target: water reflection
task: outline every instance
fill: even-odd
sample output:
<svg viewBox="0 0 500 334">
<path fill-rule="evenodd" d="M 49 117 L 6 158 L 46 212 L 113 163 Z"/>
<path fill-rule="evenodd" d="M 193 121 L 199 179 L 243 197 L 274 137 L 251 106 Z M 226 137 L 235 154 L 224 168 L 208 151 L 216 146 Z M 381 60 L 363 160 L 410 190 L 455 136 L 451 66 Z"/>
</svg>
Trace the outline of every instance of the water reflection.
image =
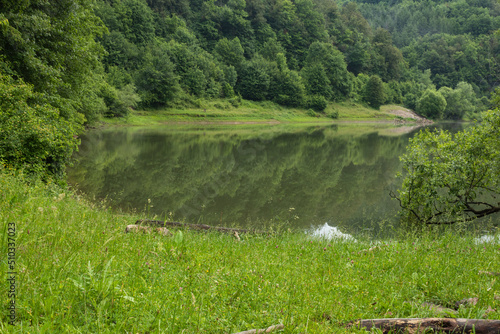
<svg viewBox="0 0 500 334">
<path fill-rule="evenodd" d="M 83 137 L 75 166 L 69 170 L 69 182 L 89 196 L 99 199 L 108 198 L 115 207 L 128 211 L 134 210 L 161 218 L 184 219 L 189 222 L 231 226 L 242 226 L 289 222 L 292 226 L 306 229 L 312 225 L 317 226 L 334 221 L 347 232 L 364 227 L 371 222 L 394 216 L 398 205 L 388 197 L 389 189 L 398 186 L 395 176 L 400 168 L 399 157 L 404 151 L 410 137 L 418 130 L 410 128 L 397 128 L 387 125 L 357 125 L 290 127 L 271 126 L 226 128 L 216 127 L 191 128 L 185 127 L 122 128 L 91 132 Z"/>
</svg>

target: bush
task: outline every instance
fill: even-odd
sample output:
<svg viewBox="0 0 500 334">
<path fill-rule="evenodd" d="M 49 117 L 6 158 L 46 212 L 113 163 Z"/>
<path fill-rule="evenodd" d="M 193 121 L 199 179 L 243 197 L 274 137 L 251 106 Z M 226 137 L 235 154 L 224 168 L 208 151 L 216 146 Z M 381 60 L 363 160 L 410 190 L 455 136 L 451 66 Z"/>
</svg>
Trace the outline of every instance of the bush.
<svg viewBox="0 0 500 334">
<path fill-rule="evenodd" d="M 332 111 L 328 113 L 327 116 L 328 117 L 334 119 L 338 119 L 339 115 L 338 111 Z"/>
<path fill-rule="evenodd" d="M 236 108 L 240 106 L 242 102 L 242 98 L 241 95 L 238 94 L 238 95 L 230 99 L 229 100 L 229 101 L 233 106 L 234 107 Z"/>
<path fill-rule="evenodd" d="M 222 91 L 223 95 L 224 98 L 228 98 L 229 99 L 234 97 L 235 95 L 233 88 L 229 83 L 225 82 L 222 87 Z"/>
<path fill-rule="evenodd" d="M 324 96 L 320 95 L 312 95 L 314 96 L 309 96 L 307 99 L 306 107 L 314 110 L 318 112 L 321 112 L 325 110 L 327 106 L 327 101 Z"/>
<path fill-rule="evenodd" d="M 370 78 L 367 82 L 364 90 L 363 99 L 367 102 L 369 106 L 375 109 L 379 109 L 381 105 L 385 102 L 386 99 L 384 89 L 383 81 L 377 76 L 375 75 L 370 77 Z"/>
<path fill-rule="evenodd" d="M 23 169 L 29 173 L 36 174 L 43 179 L 54 176 L 61 181 L 64 174 L 65 166 L 77 146 L 78 142 L 76 135 L 80 125 L 74 121 L 69 121 L 61 117 L 58 110 L 43 101 L 42 96 L 33 92 L 32 87 L 21 81 L 16 81 L 8 76 L 0 74 L 0 159 L 3 163 L 16 169 Z"/>
<path fill-rule="evenodd" d="M 230 104 L 226 102 L 222 101 L 220 102 L 218 102 L 214 103 L 214 107 L 217 109 L 222 110 L 226 110 L 230 109 Z"/>
<path fill-rule="evenodd" d="M 135 91 L 135 87 L 133 84 L 129 84 L 118 90 L 111 86 L 107 85 L 104 87 L 101 93 L 102 94 L 107 107 L 107 109 L 104 114 L 107 117 L 124 117 L 128 115 L 131 109 L 137 107 L 137 105 L 141 100 L 139 96 Z"/>
<path fill-rule="evenodd" d="M 317 113 L 313 110 L 312 109 L 308 109 L 306 113 L 308 116 L 313 117 L 317 117 Z"/>
<path fill-rule="evenodd" d="M 444 98 L 442 94 L 434 90 L 429 89 L 424 92 L 421 98 L 417 102 L 417 112 L 423 116 L 433 119 L 438 119 L 442 118 L 447 105 L 446 99 Z"/>
<path fill-rule="evenodd" d="M 402 187 L 397 196 L 393 194 L 399 201 L 401 208 L 401 215 L 406 221 L 417 224 L 440 224 L 447 225 L 459 222 L 471 221 L 492 214 L 500 212 L 500 204 L 498 200 L 500 192 L 500 109 L 485 113 L 481 124 L 453 135 L 446 131 L 422 131 L 411 140 L 406 154 L 401 157 L 402 166 L 405 171 Z"/>
</svg>

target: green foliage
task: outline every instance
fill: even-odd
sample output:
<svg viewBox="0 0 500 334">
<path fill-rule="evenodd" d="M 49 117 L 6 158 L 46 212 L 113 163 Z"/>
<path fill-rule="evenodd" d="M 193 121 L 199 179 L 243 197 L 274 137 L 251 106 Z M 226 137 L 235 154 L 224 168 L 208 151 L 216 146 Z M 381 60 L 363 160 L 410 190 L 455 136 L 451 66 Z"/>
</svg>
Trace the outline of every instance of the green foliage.
<svg viewBox="0 0 500 334">
<path fill-rule="evenodd" d="M 365 86 L 363 96 L 363 100 L 368 103 L 369 106 L 375 109 L 379 109 L 381 105 L 385 102 L 386 98 L 384 89 L 384 85 L 382 81 L 378 75 L 374 75 L 370 77 Z"/>
<path fill-rule="evenodd" d="M 241 105 L 242 101 L 241 95 L 238 95 L 234 97 L 229 99 L 229 101 L 233 107 L 237 108 L 238 107 Z"/>
<path fill-rule="evenodd" d="M 398 82 L 394 81 L 390 81 L 388 84 L 384 84 L 384 90 L 386 98 L 385 103 L 386 104 L 397 104 L 399 105 L 403 103 L 403 97 L 400 84 Z"/>
<path fill-rule="evenodd" d="M 225 82 L 222 87 L 222 93 L 223 97 L 228 98 L 233 98 L 235 94 L 233 89 L 229 83 Z"/>
<path fill-rule="evenodd" d="M 306 113 L 308 116 L 313 117 L 317 117 L 317 113 L 312 109 L 308 109 Z"/>
<path fill-rule="evenodd" d="M 106 25 L 112 31 L 121 33 L 133 46 L 146 45 L 154 40 L 155 33 L 155 29 L 153 12 L 147 4 L 145 0 L 121 0 L 111 4 L 105 1 L 101 0 L 98 6 L 97 12 Z"/>
<path fill-rule="evenodd" d="M 317 88 L 310 87 L 309 94 L 319 94 L 324 96 L 333 100 L 341 100 L 348 96 L 352 90 L 350 77 L 347 70 L 347 65 L 345 62 L 344 56 L 338 49 L 334 48 L 331 44 L 327 43 L 313 42 L 309 48 L 305 62 L 305 65 L 314 67 L 321 64 L 324 69 L 328 81 L 324 81 L 330 83 L 328 88 L 331 92 L 320 93 Z M 316 73 L 322 76 L 321 69 L 311 69 L 312 73 L 308 73 L 306 77 L 310 85 L 316 86 L 321 84 L 319 81 L 312 84 L 312 77 Z M 329 96 L 323 94 L 331 94 Z"/>
<path fill-rule="evenodd" d="M 426 224 L 445 224 L 463 221 L 468 221 L 500 211 L 497 197 L 500 193 L 500 109 L 487 112 L 484 116 L 483 123 L 465 131 L 457 133 L 454 137 L 446 131 L 431 132 L 425 130 L 412 139 L 407 152 L 401 159 L 403 167 L 406 172 L 398 199 L 402 209 L 401 213 L 403 218 L 411 223 Z"/>
<path fill-rule="evenodd" d="M 448 119 L 461 120 L 467 113 L 471 114 L 476 111 L 476 107 L 479 103 L 477 100 L 476 94 L 473 89 L 472 85 L 465 82 L 461 82 L 457 85 L 456 89 L 452 89 L 448 87 L 441 87 L 438 92 L 441 93 L 446 100 L 446 107 L 443 118 Z"/>
<path fill-rule="evenodd" d="M 374 72 L 378 74 L 384 81 L 397 80 L 400 78 L 403 68 L 403 56 L 400 50 L 393 46 L 392 38 L 389 32 L 382 28 L 378 28 L 375 32 L 373 39 L 374 49 L 376 53 L 375 57 L 376 61 L 374 64 Z"/>
<path fill-rule="evenodd" d="M 281 53 L 275 56 L 277 61 L 272 63 L 270 73 L 271 74 L 268 94 L 268 98 L 271 99 L 280 105 L 296 107 L 304 105 L 305 93 L 305 87 L 299 74 L 295 71 L 289 70 L 286 61 L 286 57 Z"/>
<path fill-rule="evenodd" d="M 500 108 L 500 86 L 496 88 L 496 89 L 492 94 L 490 101 L 492 108 Z"/>
<path fill-rule="evenodd" d="M 277 55 L 279 54 L 283 54 L 283 56 L 286 52 L 286 51 L 282 46 L 280 42 L 274 37 L 268 39 L 261 48 L 260 53 L 264 58 L 270 61 L 277 61 Z"/>
<path fill-rule="evenodd" d="M 326 73 L 325 69 L 322 64 L 315 63 L 303 68 L 300 73 L 300 74 L 304 81 L 307 94 L 312 95 L 320 95 L 327 99 L 331 99 L 332 95 L 331 83 Z"/>
<path fill-rule="evenodd" d="M 139 63 L 140 51 L 139 47 L 126 39 L 122 32 L 116 31 L 112 31 L 108 34 L 105 34 L 101 39 L 100 43 L 105 48 L 107 52 L 104 62 L 108 67 L 119 67 L 120 69 L 129 71 L 136 68 Z"/>
<path fill-rule="evenodd" d="M 446 100 L 440 92 L 434 90 L 428 89 L 423 94 L 417 102 L 416 111 L 421 115 L 428 118 L 435 119 L 439 119 L 443 118 L 443 114 L 446 108 L 447 104 Z"/>
<path fill-rule="evenodd" d="M 328 104 L 327 101 L 324 96 L 320 95 L 311 95 L 313 96 L 308 96 L 306 102 L 306 107 L 318 112 L 323 112 L 326 108 Z"/>
<path fill-rule="evenodd" d="M 500 28 L 498 5 L 497 0 L 479 1 L 441 1 L 437 0 L 423 1 L 370 1 L 358 0 L 360 11 L 370 23 L 374 29 L 381 27 L 387 29 L 391 35 L 395 45 L 401 48 L 405 59 L 412 68 L 418 67 L 419 70 L 431 69 L 433 81 L 439 88 L 443 86 L 454 87 L 461 81 L 476 85 L 479 89 L 480 95 L 484 95 L 499 83 L 498 69 L 500 64 L 499 36 L 493 32 Z"/>
<path fill-rule="evenodd" d="M 214 50 L 218 57 L 224 64 L 238 68 L 243 61 L 245 60 L 244 55 L 244 50 L 240 43 L 239 37 L 236 37 L 230 41 L 226 38 L 220 39 L 217 43 Z"/>
<path fill-rule="evenodd" d="M 136 108 L 141 99 L 136 92 L 136 87 L 132 84 L 128 84 L 120 89 L 116 89 L 111 86 L 107 86 L 101 93 L 103 96 L 107 106 L 107 110 L 103 113 L 107 117 L 124 117 L 128 115 L 131 109 Z"/>
<path fill-rule="evenodd" d="M 5 0 L 0 7 L 0 15 L 2 23 L 0 30 L 0 62 L 14 78 L 22 78 L 24 82 L 32 85 L 34 91 L 45 95 L 50 104 L 60 110 L 62 116 L 68 119 L 80 120 L 79 112 L 93 120 L 96 106 L 104 105 L 97 94 L 103 81 L 101 73 L 100 58 L 104 51 L 95 39 L 107 30 L 94 12 L 92 1 L 67 0 L 54 4 L 40 0 L 33 1 L 22 1 L 15 5 L 8 5 Z"/>
<path fill-rule="evenodd" d="M 23 169 L 28 172 L 44 179 L 54 177 L 60 181 L 64 175 L 65 166 L 77 146 L 78 141 L 76 137 L 78 126 L 60 116 L 59 111 L 46 102 L 41 94 L 33 92 L 32 86 L 20 81 L 16 81 L 6 75 L 0 74 L 0 163 L 16 169 Z"/>
<path fill-rule="evenodd" d="M 217 81 L 212 78 L 211 77 L 208 81 L 206 92 L 206 95 L 210 98 L 217 98 L 221 97 L 221 93 L 222 89 L 221 83 Z"/>
<path fill-rule="evenodd" d="M 155 106 L 163 106 L 173 99 L 175 95 L 180 89 L 179 80 L 179 76 L 174 73 L 175 66 L 166 54 L 157 49 L 152 49 L 145 56 L 144 63 L 138 73 L 137 82 L 137 86 L 142 100 L 145 104 Z"/>
<path fill-rule="evenodd" d="M 328 113 L 327 112 L 327 117 L 331 118 L 332 119 L 337 119 L 339 118 L 339 114 L 338 111 L 334 111 L 336 110 L 332 111 Z"/>
<path fill-rule="evenodd" d="M 238 74 L 238 81 L 236 85 L 236 90 L 243 98 L 256 101 L 263 100 L 266 98 L 270 82 L 269 71 L 270 65 L 265 59 L 258 57 L 250 61 L 246 61 L 241 65 L 241 69 Z"/>
</svg>

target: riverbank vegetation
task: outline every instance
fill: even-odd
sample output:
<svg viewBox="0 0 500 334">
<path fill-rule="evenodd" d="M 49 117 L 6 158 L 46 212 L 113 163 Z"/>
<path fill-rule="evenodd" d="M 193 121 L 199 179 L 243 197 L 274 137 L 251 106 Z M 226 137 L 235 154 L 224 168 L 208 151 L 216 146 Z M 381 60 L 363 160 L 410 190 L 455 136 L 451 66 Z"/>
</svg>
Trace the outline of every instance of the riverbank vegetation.
<svg viewBox="0 0 500 334">
<path fill-rule="evenodd" d="M 149 110 L 131 111 L 124 117 L 104 118 L 100 124 L 113 125 L 150 125 L 170 123 L 231 123 L 235 124 L 262 123 L 331 123 L 335 121 L 370 121 L 374 122 L 383 121 L 390 122 L 401 118 L 396 115 L 391 111 L 404 108 L 397 106 L 382 106 L 378 111 L 360 103 L 350 102 L 330 102 L 323 112 L 317 112 L 311 109 L 306 110 L 300 108 L 284 107 L 270 101 L 256 101 L 242 100 L 241 106 L 235 107 L 226 101 L 218 99 L 209 101 L 205 100 L 198 101 L 199 107 L 183 108 L 153 109 Z M 406 122 L 416 122 L 416 120 L 407 119 Z M 93 125 L 98 126 L 99 122 Z"/>
<path fill-rule="evenodd" d="M 241 234 L 239 240 L 228 234 L 171 229 L 172 235 L 124 233 L 125 226 L 144 216 L 112 214 L 103 203 L 89 204 L 73 194 L 50 184 L 33 182 L 28 186 L 22 176 L 2 171 L 0 178 L 1 193 L 0 226 L 5 231 L 9 222 L 16 225 L 16 327 L 9 326 L 7 312 L 1 314 L 2 331 L 7 333 L 36 332 L 99 332 L 230 333 L 282 323 L 285 327 L 284 333 L 346 333 L 345 322 L 360 318 L 425 317 L 440 316 L 498 319 L 500 287 L 496 274 L 500 271 L 497 260 L 500 255 L 499 239 L 474 239 L 482 233 L 458 229 L 438 234 L 431 230 L 427 233 L 398 235 L 389 240 L 376 240 L 360 237 L 355 240 L 314 238 L 302 232 L 276 228 L 263 235 Z M 1 280 L 7 282 L 7 261 L 1 261 Z M 7 284 L 0 284 L 0 294 L 7 296 Z M 3 233 L 2 249 L 6 249 L 7 233 Z"/>
</svg>

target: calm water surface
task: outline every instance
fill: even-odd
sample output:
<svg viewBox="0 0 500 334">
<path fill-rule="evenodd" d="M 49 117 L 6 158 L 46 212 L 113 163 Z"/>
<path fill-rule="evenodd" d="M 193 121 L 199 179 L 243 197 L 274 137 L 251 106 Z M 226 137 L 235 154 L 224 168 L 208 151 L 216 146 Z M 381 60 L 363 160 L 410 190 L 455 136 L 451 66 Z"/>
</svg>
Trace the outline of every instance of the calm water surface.
<svg viewBox="0 0 500 334">
<path fill-rule="evenodd" d="M 82 142 L 75 165 L 68 173 L 70 183 L 91 198 L 109 200 L 113 207 L 126 211 L 144 212 L 144 216 L 181 220 L 189 222 L 240 227 L 279 224 L 302 228 L 318 227 L 328 223 L 350 233 L 374 227 L 372 222 L 393 218 L 397 211 L 397 203 L 388 196 L 389 190 L 397 188 L 400 181 L 394 177 L 400 169 L 399 156 L 404 153 L 408 141 L 419 129 L 408 127 L 397 128 L 387 124 L 340 124 L 325 126 L 278 126 L 274 125 L 244 126 L 160 126 L 144 128 L 118 128 L 91 131 L 82 137 Z"/>
</svg>

